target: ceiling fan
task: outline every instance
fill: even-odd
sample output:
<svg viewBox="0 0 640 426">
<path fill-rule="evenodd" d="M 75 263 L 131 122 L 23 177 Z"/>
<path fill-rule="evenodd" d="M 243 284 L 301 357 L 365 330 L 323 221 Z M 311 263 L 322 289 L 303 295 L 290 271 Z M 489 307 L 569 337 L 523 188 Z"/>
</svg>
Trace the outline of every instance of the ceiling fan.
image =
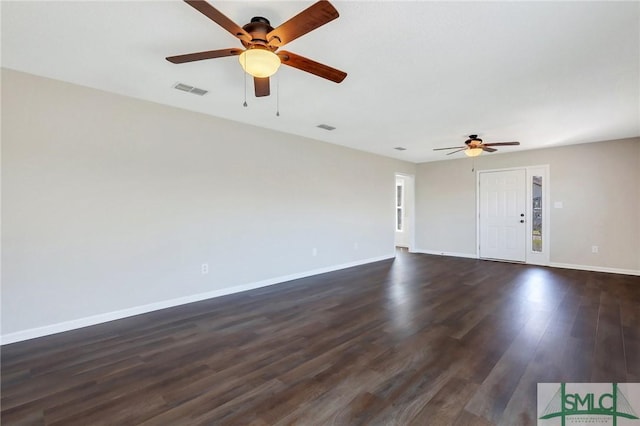
<svg viewBox="0 0 640 426">
<path fill-rule="evenodd" d="M 312 5 L 276 28 L 272 27 L 268 19 L 259 16 L 252 18 L 251 22 L 241 27 L 204 0 L 183 0 L 188 4 L 219 25 L 240 40 L 245 49 L 237 48 L 220 49 L 167 57 L 168 61 L 176 64 L 230 56 L 239 56 L 240 64 L 246 72 L 254 77 L 255 97 L 268 96 L 270 93 L 270 86 L 269 77 L 276 72 L 281 63 L 332 81 L 339 83 L 346 77 L 347 73 L 287 51 L 277 51 L 280 47 L 306 34 L 339 17 L 337 10 L 328 1 L 322 0 Z"/>
<path fill-rule="evenodd" d="M 451 147 L 434 149 L 434 151 L 441 150 L 449 150 L 453 149 L 456 150 L 445 154 L 450 155 L 461 151 L 465 151 L 465 154 L 470 157 L 474 157 L 480 155 L 483 151 L 490 152 L 498 151 L 492 146 L 507 146 L 520 145 L 520 142 L 506 142 L 484 143 L 482 139 L 478 138 L 478 135 L 472 134 L 465 142 L 465 146 Z"/>
</svg>

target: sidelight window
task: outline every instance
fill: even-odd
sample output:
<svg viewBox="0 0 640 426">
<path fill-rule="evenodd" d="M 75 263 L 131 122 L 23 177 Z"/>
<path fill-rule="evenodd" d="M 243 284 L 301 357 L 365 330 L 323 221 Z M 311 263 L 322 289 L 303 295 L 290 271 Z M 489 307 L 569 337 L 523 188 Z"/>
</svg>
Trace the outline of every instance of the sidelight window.
<svg viewBox="0 0 640 426">
<path fill-rule="evenodd" d="M 537 252 L 542 252 L 543 235 L 542 234 L 542 217 L 543 219 L 542 210 L 542 176 L 533 176 L 532 183 L 532 251 Z"/>
</svg>

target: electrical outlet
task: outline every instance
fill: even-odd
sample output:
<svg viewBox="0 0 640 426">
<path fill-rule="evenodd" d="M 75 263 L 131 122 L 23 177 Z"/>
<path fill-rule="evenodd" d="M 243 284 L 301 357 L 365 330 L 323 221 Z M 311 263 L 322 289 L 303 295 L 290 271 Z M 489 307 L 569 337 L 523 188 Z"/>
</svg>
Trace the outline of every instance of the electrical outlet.
<svg viewBox="0 0 640 426">
<path fill-rule="evenodd" d="M 355 249 L 353 250 L 358 250 L 359 246 L 358 242 L 354 242 L 353 248 Z"/>
<path fill-rule="evenodd" d="M 201 266 L 201 272 L 204 276 L 204 274 L 208 274 L 209 270 L 209 267 L 207 263 L 203 263 Z"/>
<path fill-rule="evenodd" d="M 312 256 L 315 256 L 313 257 L 317 256 L 317 248 L 313 248 L 312 251 Z"/>
<path fill-rule="evenodd" d="M 599 251 L 599 247 L 596 245 L 592 245 L 592 253 L 598 253 Z"/>
</svg>

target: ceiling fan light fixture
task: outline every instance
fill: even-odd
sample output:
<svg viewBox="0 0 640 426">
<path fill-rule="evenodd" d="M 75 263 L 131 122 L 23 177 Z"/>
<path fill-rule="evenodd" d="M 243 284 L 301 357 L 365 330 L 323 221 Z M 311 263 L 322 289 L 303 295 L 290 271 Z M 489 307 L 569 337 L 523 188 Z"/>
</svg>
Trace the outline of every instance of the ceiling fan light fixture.
<svg viewBox="0 0 640 426">
<path fill-rule="evenodd" d="M 474 157 L 479 156 L 482 152 L 483 151 L 482 148 L 471 148 L 464 150 L 465 155 L 466 155 L 469 157 Z"/>
<path fill-rule="evenodd" d="M 272 76 L 278 69 L 281 63 L 280 58 L 270 50 L 261 48 L 251 48 L 242 52 L 239 57 L 239 61 L 245 72 L 254 77 L 263 78 Z"/>
</svg>

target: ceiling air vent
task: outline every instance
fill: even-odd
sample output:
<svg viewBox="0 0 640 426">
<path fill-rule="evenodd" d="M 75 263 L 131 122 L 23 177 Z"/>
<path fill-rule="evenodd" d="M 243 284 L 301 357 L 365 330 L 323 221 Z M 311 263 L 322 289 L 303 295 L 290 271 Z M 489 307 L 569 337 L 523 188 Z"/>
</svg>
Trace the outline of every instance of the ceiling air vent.
<svg viewBox="0 0 640 426">
<path fill-rule="evenodd" d="M 394 147 L 395 150 L 401 151 L 405 151 L 406 149 L 406 148 L 398 146 L 399 147 Z"/>
<path fill-rule="evenodd" d="M 205 95 L 209 91 L 195 87 L 181 83 L 178 83 L 173 86 L 175 89 L 190 93 L 201 96 Z"/>
<path fill-rule="evenodd" d="M 326 124 L 321 124 L 316 127 L 326 130 L 331 131 L 337 128 L 334 127 Z"/>
</svg>

